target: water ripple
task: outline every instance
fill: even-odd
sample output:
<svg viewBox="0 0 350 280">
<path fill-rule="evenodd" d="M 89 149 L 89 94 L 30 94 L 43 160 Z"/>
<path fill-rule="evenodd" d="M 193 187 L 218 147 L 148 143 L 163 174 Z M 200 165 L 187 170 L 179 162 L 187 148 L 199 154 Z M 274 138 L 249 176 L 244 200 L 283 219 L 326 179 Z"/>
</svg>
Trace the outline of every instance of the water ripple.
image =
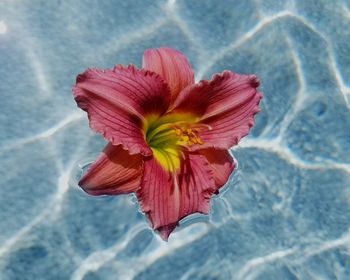
<svg viewBox="0 0 350 280">
<path fill-rule="evenodd" d="M 4 95 L 0 110 L 0 123 L 6 133 L 0 137 L 1 161 L 6 170 L 0 170 L 1 180 L 0 259 L 0 279 L 15 279 L 19 275 L 26 275 L 27 279 L 50 277 L 81 279 L 178 279 L 255 279 L 261 276 L 277 279 L 303 278 L 321 273 L 326 280 L 332 275 L 344 280 L 350 271 L 344 264 L 349 263 L 350 173 L 349 151 L 350 147 L 350 90 L 345 63 L 350 52 L 349 33 L 336 27 L 333 33 L 316 15 L 326 13 L 334 21 L 332 26 L 349 24 L 350 14 L 348 1 L 334 1 L 334 7 L 325 0 L 318 4 L 307 0 L 303 9 L 297 1 L 246 1 L 241 12 L 256 11 L 249 19 L 235 10 L 236 1 L 214 4 L 204 0 L 201 6 L 180 0 L 150 1 L 119 2 L 118 11 L 109 8 L 109 1 L 91 9 L 85 10 L 87 4 L 75 3 L 67 13 L 53 2 L 30 4 L 5 1 L 0 12 L 0 62 L 4 67 L 0 72 L 0 90 Z M 142 49 L 168 44 L 186 53 L 196 70 L 196 80 L 204 78 L 221 67 L 257 73 L 262 79 L 264 111 L 257 117 L 257 124 L 252 136 L 245 139 L 231 151 L 237 158 L 239 167 L 223 193 L 212 202 L 213 212 L 209 220 L 182 227 L 171 236 L 169 243 L 164 243 L 156 235 L 138 249 L 137 244 L 149 234 L 148 226 L 129 197 L 89 199 L 69 182 L 81 159 L 97 154 L 105 143 L 76 123 L 86 121 L 84 114 L 75 109 L 70 92 L 76 74 L 89 66 L 110 66 L 122 60 L 140 64 Z M 37 180 L 46 176 L 49 193 L 28 197 L 32 190 L 48 192 Z M 312 52 L 312 47 L 324 45 L 322 58 Z M 228 18 L 219 25 L 208 23 L 214 18 Z M 140 12 L 147 16 L 142 23 L 136 21 Z M 198 15 L 208 10 L 212 14 L 199 19 Z M 84 21 L 79 13 L 82 9 L 90 21 Z M 39 268 L 34 261 L 45 255 L 50 256 L 42 259 Z M 248 21 L 246 25 L 234 25 L 241 19 Z M 19 67 L 18 54 L 25 59 Z M 322 272 L 315 271 L 315 263 L 322 268 Z M 123 21 L 115 21 L 116 15 L 124 17 Z M 230 36 L 236 27 L 238 36 Z M 49 242 L 44 236 L 54 236 Z M 19 263 L 29 264 L 21 269 Z M 42 171 L 35 168 L 40 162 Z M 127 29 L 131 23 L 137 28 Z M 33 252 L 29 259 L 25 252 Z M 62 261 L 62 253 L 69 261 Z"/>
</svg>

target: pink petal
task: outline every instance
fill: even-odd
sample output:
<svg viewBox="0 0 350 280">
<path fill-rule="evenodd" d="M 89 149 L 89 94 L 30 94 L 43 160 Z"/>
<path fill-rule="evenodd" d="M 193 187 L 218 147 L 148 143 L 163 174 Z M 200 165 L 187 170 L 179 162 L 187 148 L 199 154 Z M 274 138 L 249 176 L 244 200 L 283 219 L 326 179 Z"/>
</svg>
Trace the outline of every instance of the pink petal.
<svg viewBox="0 0 350 280">
<path fill-rule="evenodd" d="M 143 167 L 142 156 L 138 154 L 136 155 L 131 155 L 119 145 L 120 146 L 113 146 L 110 142 L 95 161 L 90 166 L 88 170 L 80 180 L 79 185 L 84 191 L 92 195 L 115 195 L 134 192 L 140 187 L 140 183 Z"/>
<path fill-rule="evenodd" d="M 194 75 L 191 67 L 189 63 L 184 55 L 178 51 L 170 48 L 163 47 L 156 49 L 148 49 L 144 52 L 143 59 L 143 68 L 154 72 L 159 74 L 168 84 L 171 91 L 172 101 L 174 101 L 183 88 L 189 85 L 194 84 Z"/>
<path fill-rule="evenodd" d="M 235 167 L 235 164 L 233 159 L 229 152 L 226 150 L 207 149 L 203 150 L 199 150 L 198 152 L 206 158 L 210 165 L 211 170 L 212 170 L 215 182 L 216 188 L 215 192 L 218 192 L 219 188 L 221 188 L 226 183 L 233 171 Z"/>
<path fill-rule="evenodd" d="M 190 112 L 200 117 L 201 115 L 201 123 L 208 125 L 208 129 L 199 132 L 199 136 L 204 145 L 194 145 L 190 150 L 202 149 L 212 147 L 219 149 L 227 149 L 237 144 L 240 139 L 248 134 L 250 129 L 254 123 L 254 115 L 260 111 L 259 106 L 259 102 L 263 95 L 255 90 L 259 85 L 259 79 L 254 75 L 242 75 L 233 73 L 229 71 L 224 71 L 223 73 L 214 75 L 210 81 L 202 81 L 195 85 L 189 87 L 182 91 L 175 102 L 173 108 L 173 112 Z"/>
<path fill-rule="evenodd" d="M 210 206 L 209 201 L 216 188 L 212 172 L 206 158 L 198 154 L 186 154 L 181 167 L 177 174 L 172 174 L 162 168 L 154 157 L 144 162 L 144 172 L 141 184 L 141 188 L 136 192 L 143 212 L 147 215 L 153 228 L 158 231 L 163 239 L 167 240 L 170 234 L 178 224 L 179 220 L 191 214 L 196 212 L 208 214 Z"/>
<path fill-rule="evenodd" d="M 151 151 L 144 141 L 144 136 L 141 130 L 145 115 L 152 113 L 162 115 L 168 108 L 170 100 L 170 93 L 168 88 L 160 76 L 154 73 L 143 70 L 139 70 L 132 66 L 126 68 L 121 66 L 117 66 L 112 70 L 107 69 L 103 71 L 96 69 L 89 69 L 82 74 L 78 76 L 76 84 L 73 88 L 73 95 L 79 107 L 87 111 L 90 123 L 90 127 L 95 131 L 102 134 L 108 141 L 115 145 L 122 144 L 131 154 L 142 153 L 145 155 L 151 155 Z"/>
</svg>

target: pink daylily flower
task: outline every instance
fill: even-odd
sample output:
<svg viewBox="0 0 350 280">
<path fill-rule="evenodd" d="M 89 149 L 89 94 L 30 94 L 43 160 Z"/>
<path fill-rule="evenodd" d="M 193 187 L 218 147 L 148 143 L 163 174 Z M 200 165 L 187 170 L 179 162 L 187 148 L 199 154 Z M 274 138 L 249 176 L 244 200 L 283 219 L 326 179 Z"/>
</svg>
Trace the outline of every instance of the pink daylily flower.
<svg viewBox="0 0 350 280">
<path fill-rule="evenodd" d="M 210 207 L 210 199 L 227 181 L 235 166 L 235 162 L 227 150 L 237 144 L 241 138 L 247 135 L 254 122 L 254 116 L 259 110 L 259 102 L 262 96 L 257 90 L 260 80 L 254 75 L 242 75 L 227 71 L 214 75 L 211 80 L 195 83 L 192 69 L 184 55 L 174 49 L 162 47 L 158 49 L 149 49 L 144 52 L 142 70 L 130 65 L 126 67 L 117 64 L 112 70 L 88 69 L 77 77 L 76 84 L 73 88 L 73 95 L 79 107 L 87 112 L 91 129 L 102 134 L 109 143 L 100 155 L 90 166 L 79 182 L 79 186 L 87 193 L 93 195 L 117 195 L 135 192 L 142 211 L 146 214 L 153 229 L 157 231 L 163 239 L 167 240 L 170 234 L 184 217 L 196 212 L 208 215 Z"/>
</svg>

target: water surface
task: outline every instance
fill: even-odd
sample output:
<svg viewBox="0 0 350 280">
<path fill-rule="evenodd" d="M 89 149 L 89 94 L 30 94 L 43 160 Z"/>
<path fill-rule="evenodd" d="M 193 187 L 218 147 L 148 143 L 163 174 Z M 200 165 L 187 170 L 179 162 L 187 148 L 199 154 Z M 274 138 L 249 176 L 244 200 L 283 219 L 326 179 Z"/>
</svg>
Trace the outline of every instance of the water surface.
<svg viewBox="0 0 350 280">
<path fill-rule="evenodd" d="M 349 279 L 350 271 L 350 60 L 350 1 L 307 0 L 283 1 L 272 0 L 222 1 L 197 0 L 147 1 L 16 1 L 2 0 L 0 4 L 0 230 L 0 279 L 221 279 Z M 255 73 L 261 78 L 261 89 L 264 93 L 262 112 L 258 114 L 252 134 L 232 150 L 239 164 L 224 193 L 212 201 L 212 212 L 209 219 L 181 227 L 164 243 L 150 231 L 134 200 L 130 196 L 110 197 L 89 197 L 73 186 L 79 165 L 95 157 L 105 144 L 103 139 L 89 130 L 85 114 L 77 109 L 70 92 L 76 75 L 88 67 L 111 67 L 116 63 L 140 65 L 144 48 L 169 46 L 180 50 L 188 57 L 199 80 L 226 69 L 242 73 Z"/>
</svg>

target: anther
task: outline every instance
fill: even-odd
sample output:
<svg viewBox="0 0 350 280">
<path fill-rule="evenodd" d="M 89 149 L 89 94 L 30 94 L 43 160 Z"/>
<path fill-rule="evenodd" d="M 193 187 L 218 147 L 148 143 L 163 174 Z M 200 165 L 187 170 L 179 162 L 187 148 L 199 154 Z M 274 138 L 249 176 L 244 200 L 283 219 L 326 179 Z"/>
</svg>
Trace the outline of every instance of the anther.
<svg viewBox="0 0 350 280">
<path fill-rule="evenodd" d="M 182 133 L 181 129 L 177 128 L 176 127 L 175 132 L 177 136 L 181 136 L 182 134 Z"/>
</svg>

